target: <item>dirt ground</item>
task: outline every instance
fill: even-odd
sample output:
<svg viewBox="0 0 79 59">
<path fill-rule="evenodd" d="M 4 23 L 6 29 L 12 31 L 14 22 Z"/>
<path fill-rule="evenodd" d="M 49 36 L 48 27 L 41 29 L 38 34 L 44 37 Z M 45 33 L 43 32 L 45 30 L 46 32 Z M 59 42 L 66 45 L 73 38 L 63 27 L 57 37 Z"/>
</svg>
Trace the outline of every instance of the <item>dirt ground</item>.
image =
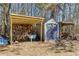
<svg viewBox="0 0 79 59">
<path fill-rule="evenodd" d="M 10 45 L 9 45 L 6 47 L 0 47 L 0 55 L 5 56 L 3 55 L 8 56 L 73 56 L 77 55 L 75 56 L 79 55 L 79 41 L 73 41 L 74 47 L 73 51 L 69 52 L 69 51 L 60 50 L 60 52 L 56 53 L 55 51 L 57 50 L 53 49 L 52 50 L 53 44 L 52 43 L 38 42 L 24 42 L 16 44 Z"/>
</svg>

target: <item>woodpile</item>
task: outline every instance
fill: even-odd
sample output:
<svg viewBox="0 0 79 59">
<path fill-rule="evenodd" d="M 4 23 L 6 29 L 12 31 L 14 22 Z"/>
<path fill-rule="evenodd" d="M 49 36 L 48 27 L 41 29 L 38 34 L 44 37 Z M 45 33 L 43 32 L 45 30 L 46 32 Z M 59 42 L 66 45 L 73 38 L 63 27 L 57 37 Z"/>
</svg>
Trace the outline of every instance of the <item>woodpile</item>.
<svg viewBox="0 0 79 59">
<path fill-rule="evenodd" d="M 15 26 L 14 24 L 12 29 L 13 35 L 13 41 L 26 41 L 27 40 L 26 33 L 28 33 L 29 30 L 30 32 L 32 25 L 20 25 L 16 24 Z"/>
<path fill-rule="evenodd" d="M 65 33 L 62 37 L 61 35 L 61 39 L 55 41 L 56 44 L 55 45 L 53 48 L 56 50 L 56 53 L 60 52 L 62 50 L 70 52 L 74 51 L 74 46 L 73 42 L 74 40 L 73 39 L 73 35 L 68 34 L 70 33 Z"/>
<path fill-rule="evenodd" d="M 55 46 L 54 49 L 56 50 L 56 54 L 57 53 L 62 50 L 70 52 L 74 51 L 74 46 L 73 48 L 74 44 L 72 42 L 74 41 L 71 40 L 61 40 L 57 41 Z"/>
</svg>

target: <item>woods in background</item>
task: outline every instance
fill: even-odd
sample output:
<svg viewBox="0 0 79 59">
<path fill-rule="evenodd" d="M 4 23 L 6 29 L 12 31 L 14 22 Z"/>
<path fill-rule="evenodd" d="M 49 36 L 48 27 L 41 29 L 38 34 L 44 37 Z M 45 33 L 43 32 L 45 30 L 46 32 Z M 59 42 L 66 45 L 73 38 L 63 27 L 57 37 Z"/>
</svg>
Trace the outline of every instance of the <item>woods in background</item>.
<svg viewBox="0 0 79 59">
<path fill-rule="evenodd" d="M 0 27 L 1 25 L 0 29 L 1 27 L 1 32 L 0 33 L 4 34 L 5 36 L 5 33 L 9 33 L 6 35 L 9 35 L 10 28 L 9 24 L 10 26 L 10 21 L 9 16 L 11 13 L 20 14 L 29 16 L 44 17 L 46 22 L 48 20 L 51 18 L 54 18 L 57 22 L 66 21 L 74 22 L 76 26 L 76 30 L 78 30 L 79 20 L 79 4 L 75 3 L 76 4 L 70 3 L 14 3 L 10 4 L 6 3 L 2 3 L 1 5 L 0 3 Z"/>
</svg>

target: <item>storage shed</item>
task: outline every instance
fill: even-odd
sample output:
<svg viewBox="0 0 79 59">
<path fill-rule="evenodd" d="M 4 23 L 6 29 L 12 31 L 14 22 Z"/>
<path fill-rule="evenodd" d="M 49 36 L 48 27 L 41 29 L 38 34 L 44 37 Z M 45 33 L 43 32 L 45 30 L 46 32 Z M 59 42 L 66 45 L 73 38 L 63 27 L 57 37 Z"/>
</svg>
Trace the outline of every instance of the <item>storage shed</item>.
<svg viewBox="0 0 79 59">
<path fill-rule="evenodd" d="M 45 38 L 45 41 L 47 41 L 59 39 L 59 24 L 54 21 L 56 20 L 53 19 L 48 20 L 44 25 L 45 27 L 44 26 L 45 31 L 44 33 L 45 37 L 44 35 Z"/>
<path fill-rule="evenodd" d="M 33 27 L 34 26 L 41 25 L 37 28 L 39 28 L 38 31 L 39 29 L 40 39 L 42 42 L 43 32 L 43 24 L 44 18 L 38 17 L 29 16 L 21 15 L 11 14 L 10 17 L 10 32 L 11 44 L 13 40 L 13 27 L 16 27 L 14 26 L 19 25 L 25 26 L 29 25 Z M 20 26 L 20 27 L 21 27 L 22 26 Z M 21 30 L 22 30 L 22 29 L 21 28 Z M 27 29 L 26 28 L 26 30 L 27 30 Z M 14 34 L 14 36 L 15 36 L 15 35 Z"/>
</svg>

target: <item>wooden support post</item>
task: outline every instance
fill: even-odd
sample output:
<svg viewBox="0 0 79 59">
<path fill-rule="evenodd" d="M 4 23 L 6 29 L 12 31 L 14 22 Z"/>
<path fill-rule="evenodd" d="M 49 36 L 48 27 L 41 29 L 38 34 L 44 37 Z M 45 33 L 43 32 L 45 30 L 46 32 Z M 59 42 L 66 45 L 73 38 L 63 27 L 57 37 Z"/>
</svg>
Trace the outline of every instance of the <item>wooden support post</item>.
<svg viewBox="0 0 79 59">
<path fill-rule="evenodd" d="M 33 41 L 32 38 L 33 40 L 32 35 L 30 39 L 31 39 L 31 43 Z M 31 29 L 33 29 L 33 24 L 32 27 Z"/>
<path fill-rule="evenodd" d="M 59 39 L 61 39 L 61 23 L 59 23 Z"/>
<path fill-rule="evenodd" d="M 75 26 L 76 28 L 75 24 L 73 25 L 74 29 L 74 35 L 73 35 L 75 38 Z"/>
<path fill-rule="evenodd" d="M 43 31 L 43 22 L 41 22 L 41 26 L 40 33 L 40 41 L 42 41 Z"/>
<path fill-rule="evenodd" d="M 12 20 L 10 16 L 10 42 L 12 46 Z"/>
<path fill-rule="evenodd" d="M 32 43 L 32 39 L 31 37 L 31 41 Z"/>
</svg>

